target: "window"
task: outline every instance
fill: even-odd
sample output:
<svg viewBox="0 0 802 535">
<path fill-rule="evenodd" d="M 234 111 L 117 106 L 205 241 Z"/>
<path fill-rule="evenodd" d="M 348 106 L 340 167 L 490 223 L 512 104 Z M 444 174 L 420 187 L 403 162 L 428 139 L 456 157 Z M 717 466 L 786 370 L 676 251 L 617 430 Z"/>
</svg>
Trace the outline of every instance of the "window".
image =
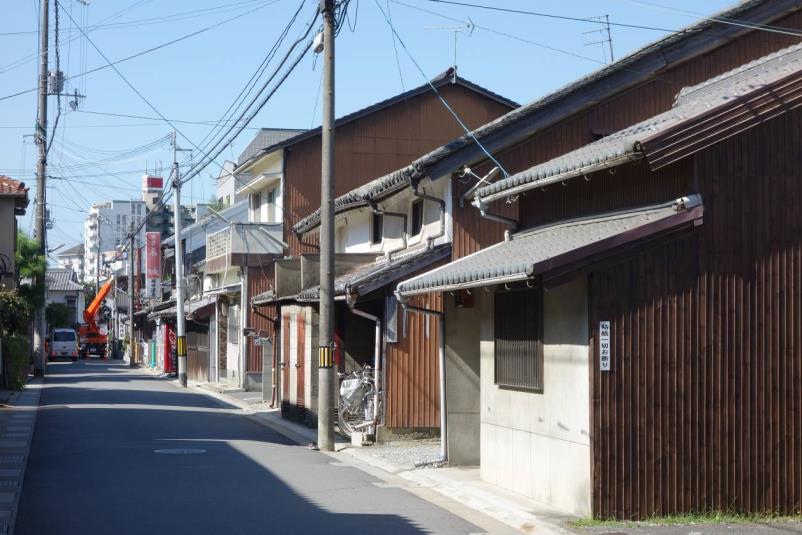
<svg viewBox="0 0 802 535">
<path fill-rule="evenodd" d="M 410 234 L 414 236 L 419 234 L 421 232 L 423 224 L 423 199 L 418 199 L 412 202 L 411 219 L 411 225 Z"/>
<path fill-rule="evenodd" d="M 383 216 L 382 216 L 373 212 L 372 216 L 371 237 L 371 244 L 378 244 L 382 242 L 383 234 Z"/>
<path fill-rule="evenodd" d="M 494 326 L 495 348 L 495 384 L 504 387 L 539 392 L 543 392 L 542 307 L 542 288 L 500 292 L 495 294 Z"/>
<path fill-rule="evenodd" d="M 276 188 L 271 188 L 267 193 L 266 201 L 267 207 L 267 217 L 266 222 L 272 223 L 276 221 L 276 208 L 275 204 L 276 196 Z"/>
<path fill-rule="evenodd" d="M 260 212 L 259 214 L 261 203 L 261 193 L 250 194 L 251 207 L 252 215 L 252 222 L 260 222 Z"/>
<path fill-rule="evenodd" d="M 53 337 L 53 342 L 66 342 L 75 341 L 76 339 L 74 331 L 55 331 Z"/>
</svg>

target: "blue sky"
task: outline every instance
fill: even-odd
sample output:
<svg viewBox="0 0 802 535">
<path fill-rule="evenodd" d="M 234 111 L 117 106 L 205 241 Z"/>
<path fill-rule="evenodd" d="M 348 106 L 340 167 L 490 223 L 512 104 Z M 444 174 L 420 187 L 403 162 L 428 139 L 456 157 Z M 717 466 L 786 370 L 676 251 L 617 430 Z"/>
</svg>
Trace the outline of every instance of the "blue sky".
<svg viewBox="0 0 802 535">
<path fill-rule="evenodd" d="M 207 0 L 160 2 L 153 0 L 92 0 L 88 6 L 77 0 L 59 0 L 80 26 L 109 25 L 90 31 L 89 37 L 112 62 L 212 25 L 211 30 L 120 64 L 118 69 L 168 119 L 215 123 L 238 95 L 299 5 L 300 0 Z M 453 64 L 453 28 L 470 19 L 478 26 L 471 35 L 458 34 L 457 60 L 460 75 L 518 102 L 526 103 L 602 66 L 609 59 L 601 45 L 585 45 L 600 38 L 595 24 L 488 11 L 421 0 L 378 0 L 378 5 L 390 12 L 395 28 L 429 79 Z M 67 82 L 67 91 L 86 95 L 75 112 L 70 111 L 66 97 L 50 157 L 50 175 L 72 177 L 72 181 L 50 180 L 47 195 L 55 225 L 49 237 L 49 246 L 82 242 L 82 223 L 91 202 L 138 197 L 142 173 L 160 162 L 167 168 L 172 157 L 168 142 L 156 142 L 172 130 L 161 121 L 99 115 L 94 112 L 154 117 L 155 113 L 109 68 Z M 422 75 L 397 42 L 398 64 L 388 25 L 375 0 L 351 0 L 351 27 L 344 27 L 338 38 L 336 113 L 342 115 L 424 83 Z M 609 15 L 611 21 L 677 30 L 698 20 L 683 10 L 707 16 L 727 7 L 733 0 L 591 0 L 476 0 L 483 4 L 582 18 Z M 37 86 L 37 2 L 13 0 L 6 2 L 0 33 L 0 97 Z M 311 57 L 307 57 L 249 126 L 307 128 L 320 124 L 319 86 L 322 66 Z M 36 116 L 36 92 L 0 101 L 0 173 L 27 181 L 33 195 L 36 148 L 30 136 Z M 77 31 L 64 11 L 60 15 L 61 70 L 69 77 L 105 64 L 104 60 Z M 661 31 L 612 27 L 613 52 L 617 58 L 667 34 Z M 186 186 L 184 199 L 203 202 L 212 195 L 218 167 L 212 164 Z M 181 132 L 198 145 L 213 126 L 178 123 Z M 219 158 L 235 159 L 254 133 L 247 129 Z M 289 36 L 295 37 L 313 13 L 317 1 L 307 0 Z M 26 231 L 31 228 L 32 205 L 21 226 Z M 51 96 L 49 126 L 53 124 L 56 102 Z M 52 38 L 50 64 L 56 64 Z M 220 24 L 240 14 L 241 18 Z"/>
</svg>

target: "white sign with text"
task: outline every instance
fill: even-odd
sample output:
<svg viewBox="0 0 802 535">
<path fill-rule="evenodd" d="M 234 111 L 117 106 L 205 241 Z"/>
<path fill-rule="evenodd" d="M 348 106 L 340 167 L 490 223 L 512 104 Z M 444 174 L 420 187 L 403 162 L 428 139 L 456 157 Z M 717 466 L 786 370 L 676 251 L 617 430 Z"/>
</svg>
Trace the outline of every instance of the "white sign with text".
<svg viewBox="0 0 802 535">
<path fill-rule="evenodd" d="M 610 321 L 599 321 L 599 345 L 600 371 L 611 371 L 611 358 L 610 335 Z"/>
</svg>

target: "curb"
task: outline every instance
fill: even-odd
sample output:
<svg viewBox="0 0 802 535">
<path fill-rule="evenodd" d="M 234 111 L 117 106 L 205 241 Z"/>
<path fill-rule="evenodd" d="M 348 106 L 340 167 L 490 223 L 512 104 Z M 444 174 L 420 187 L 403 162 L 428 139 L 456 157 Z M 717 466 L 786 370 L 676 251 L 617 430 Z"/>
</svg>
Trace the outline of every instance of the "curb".
<svg viewBox="0 0 802 535">
<path fill-rule="evenodd" d="M 4 416 L 8 415 L 9 423 L 15 428 L 13 433 L 9 433 L 7 428 L 0 437 L 0 447 L 3 451 L 3 468 L 13 470 L 18 461 L 19 463 L 19 473 L 16 480 L 12 479 L 0 482 L 0 485 L 10 488 L 16 487 L 15 491 L 0 492 L 0 495 L 14 494 L 13 501 L 9 504 L 11 508 L 7 522 L 3 525 L 0 519 L 0 529 L 5 533 L 13 534 L 15 530 L 16 520 L 24 484 L 38 414 L 41 395 L 41 388 L 44 383 L 44 378 L 36 377 L 27 382 L 23 391 L 13 393 L 9 398 L 8 403 L 11 407 L 0 410 L 0 414 Z M 22 448 L 16 445 L 9 435 L 18 435 L 16 427 L 23 428 L 30 424 L 30 430 Z M 21 456 L 21 462 L 16 459 Z M 30 414 L 30 418 L 23 415 Z M 8 444 L 4 448 L 3 444 Z"/>
</svg>

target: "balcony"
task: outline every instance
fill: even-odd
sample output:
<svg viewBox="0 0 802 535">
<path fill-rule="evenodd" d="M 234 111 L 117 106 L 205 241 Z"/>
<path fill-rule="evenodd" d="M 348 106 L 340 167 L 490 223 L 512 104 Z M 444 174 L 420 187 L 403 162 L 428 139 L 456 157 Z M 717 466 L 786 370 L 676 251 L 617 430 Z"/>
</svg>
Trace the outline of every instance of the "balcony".
<svg viewBox="0 0 802 535">
<path fill-rule="evenodd" d="M 283 256 L 285 246 L 282 239 L 282 227 L 280 223 L 275 224 L 255 223 L 233 223 L 228 227 L 208 235 L 206 239 L 206 255 L 205 272 L 210 273 L 222 272 L 232 267 L 239 267 L 247 265 L 257 265 L 266 260 Z"/>
</svg>

